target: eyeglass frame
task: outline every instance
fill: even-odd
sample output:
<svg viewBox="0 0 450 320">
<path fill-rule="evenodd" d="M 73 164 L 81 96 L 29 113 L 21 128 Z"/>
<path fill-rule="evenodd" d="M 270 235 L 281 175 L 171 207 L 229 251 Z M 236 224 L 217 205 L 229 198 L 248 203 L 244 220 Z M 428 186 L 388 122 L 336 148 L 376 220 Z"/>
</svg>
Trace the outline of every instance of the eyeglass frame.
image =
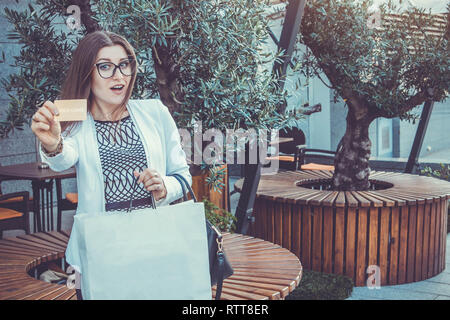
<svg viewBox="0 0 450 320">
<path fill-rule="evenodd" d="M 111 61 L 101 62 L 94 64 L 100 77 L 104 79 L 108 79 L 114 77 L 116 70 L 119 69 L 119 70 L 123 76 L 131 76 L 137 71 L 133 69 L 130 75 L 126 75 L 122 70 L 120 66 L 120 63 L 127 61 L 127 60 L 123 60 L 125 61 L 122 61 L 117 65 Z M 103 77 L 100 72 L 99 67 L 99 65 L 104 64 L 106 64 L 105 63 L 114 65 L 114 69 L 111 76 L 107 77 Z M 128 61 L 130 64 L 134 62 L 134 59 L 132 59 L 128 58 L 128 59 Z"/>
</svg>

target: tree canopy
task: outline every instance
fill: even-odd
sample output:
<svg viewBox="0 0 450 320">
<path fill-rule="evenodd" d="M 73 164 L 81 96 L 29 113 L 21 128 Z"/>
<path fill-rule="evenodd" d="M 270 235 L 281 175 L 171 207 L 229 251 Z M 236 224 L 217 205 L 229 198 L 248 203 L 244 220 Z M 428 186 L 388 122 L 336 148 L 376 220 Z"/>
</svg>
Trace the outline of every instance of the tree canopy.
<svg viewBox="0 0 450 320">
<path fill-rule="evenodd" d="M 23 12 L 5 9 L 5 13 L 13 28 L 7 37 L 23 45 L 14 65 L 19 71 L 2 80 L 3 87 L 12 98 L 6 115 L 0 115 L 0 134 L 5 137 L 13 128 L 22 129 L 36 109 L 46 100 L 56 98 L 71 59 L 71 53 L 80 38 L 89 32 L 99 29 L 115 32 L 124 36 L 136 50 L 139 67 L 133 98 L 160 97 L 169 108 L 180 127 L 191 127 L 194 121 L 201 121 L 204 128 L 215 128 L 219 130 L 242 128 L 273 128 L 285 126 L 289 116 L 277 111 L 284 102 L 287 93 L 278 89 L 277 80 L 270 70 L 262 67 L 273 64 L 278 55 L 265 52 L 263 46 L 268 37 L 266 28 L 268 23 L 265 13 L 268 4 L 268 0 L 236 0 L 232 4 L 224 0 L 208 1 L 154 0 L 115 1 L 109 0 L 66 0 L 56 3 L 51 0 L 36 0 L 34 6 Z M 66 10 L 71 5 L 77 5 L 81 12 L 81 28 L 72 30 L 64 25 L 71 13 Z"/>
</svg>

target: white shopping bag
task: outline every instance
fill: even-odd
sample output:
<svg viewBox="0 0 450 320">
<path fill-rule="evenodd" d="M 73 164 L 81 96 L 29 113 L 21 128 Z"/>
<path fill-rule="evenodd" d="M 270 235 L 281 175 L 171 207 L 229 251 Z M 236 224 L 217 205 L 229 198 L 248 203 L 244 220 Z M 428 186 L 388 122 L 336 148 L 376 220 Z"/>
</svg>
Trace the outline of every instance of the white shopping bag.
<svg viewBox="0 0 450 320">
<path fill-rule="evenodd" d="M 180 204 L 149 209 L 135 210 L 128 213 L 121 212 L 92 214 L 75 214 L 72 234 L 78 243 L 80 263 L 82 271 L 81 288 L 84 299 L 197 299 L 208 300 L 212 298 L 210 278 L 206 229 L 203 203 L 185 202 Z"/>
</svg>

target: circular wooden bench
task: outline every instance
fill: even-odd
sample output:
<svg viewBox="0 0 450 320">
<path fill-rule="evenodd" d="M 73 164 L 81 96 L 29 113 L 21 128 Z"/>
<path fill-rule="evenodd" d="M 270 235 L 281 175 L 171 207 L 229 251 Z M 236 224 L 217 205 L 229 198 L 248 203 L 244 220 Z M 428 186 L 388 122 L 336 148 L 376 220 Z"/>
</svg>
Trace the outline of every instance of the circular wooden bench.
<svg viewBox="0 0 450 320">
<path fill-rule="evenodd" d="M 251 300 L 270 299 L 283 299 L 298 286 L 302 275 L 302 267 L 297 257 L 289 251 L 269 242 L 251 237 L 238 234 L 224 234 L 224 247 L 228 258 L 234 269 L 234 274 L 224 281 L 223 289 L 221 298 L 226 300 L 231 299 L 247 299 Z M 17 300 L 21 299 L 32 300 L 39 299 L 50 300 L 76 300 L 76 294 L 75 289 L 70 289 L 65 285 L 52 284 L 38 280 L 28 274 L 35 268 L 45 263 L 63 258 L 70 234 L 65 231 L 38 233 L 0 240 L 0 300 L 11 299 Z M 212 289 L 214 298 L 215 290 L 215 285 Z"/>
<path fill-rule="evenodd" d="M 434 178 L 401 173 L 383 172 L 372 172 L 370 178 L 374 189 L 366 191 L 336 191 L 330 190 L 332 171 L 286 171 L 271 175 L 262 175 L 258 188 L 254 208 L 254 221 L 251 225 L 249 234 L 280 245 L 296 254 L 301 261 L 304 268 L 327 273 L 343 274 L 352 278 L 357 286 L 365 286 L 370 275 L 379 278 L 379 285 L 390 285 L 425 280 L 438 274 L 445 269 L 445 255 L 448 201 L 450 194 L 450 183 Z M 242 179 L 235 183 L 235 187 L 238 191 L 242 190 Z"/>
</svg>

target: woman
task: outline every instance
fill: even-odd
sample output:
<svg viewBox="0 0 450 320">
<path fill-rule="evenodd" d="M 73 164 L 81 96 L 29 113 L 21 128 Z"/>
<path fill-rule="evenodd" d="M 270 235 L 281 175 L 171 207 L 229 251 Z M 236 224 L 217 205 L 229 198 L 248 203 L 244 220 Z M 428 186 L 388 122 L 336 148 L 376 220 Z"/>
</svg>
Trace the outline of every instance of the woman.
<svg viewBox="0 0 450 320">
<path fill-rule="evenodd" d="M 31 128 L 41 143 L 41 157 L 54 171 L 62 171 L 75 165 L 77 173 L 78 199 L 77 212 L 98 212 L 127 209 L 132 195 L 134 208 L 151 207 L 151 190 L 157 205 L 166 205 L 182 197 L 182 190 L 177 180 L 169 175 L 177 173 L 192 181 L 181 144 L 176 125 L 167 108 L 158 100 L 130 100 L 136 77 L 136 58 L 133 48 L 123 37 L 109 32 L 97 31 L 84 36 L 74 53 L 70 67 L 61 92 L 61 99 L 88 99 L 88 113 L 87 120 L 80 122 L 65 122 L 61 125 L 56 118 L 58 111 L 52 101 L 46 101 L 33 116 Z M 71 236 L 66 253 L 66 260 L 81 274 L 77 243 Z"/>
</svg>

